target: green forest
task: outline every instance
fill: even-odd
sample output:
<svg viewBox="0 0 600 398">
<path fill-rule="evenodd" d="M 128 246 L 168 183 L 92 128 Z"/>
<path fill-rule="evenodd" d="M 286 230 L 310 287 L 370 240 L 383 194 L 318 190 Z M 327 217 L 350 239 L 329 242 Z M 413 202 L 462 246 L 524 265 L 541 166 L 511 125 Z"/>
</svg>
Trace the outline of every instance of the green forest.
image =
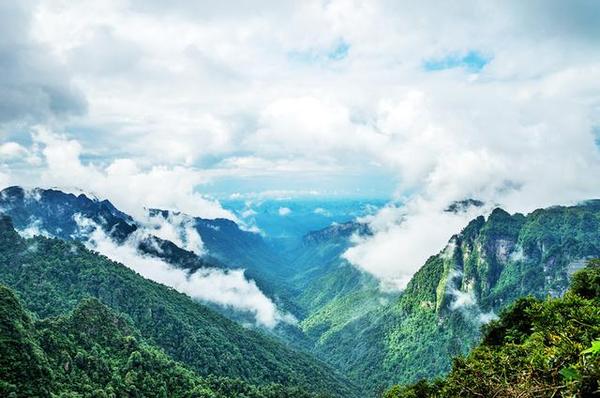
<svg viewBox="0 0 600 398">
<path fill-rule="evenodd" d="M 300 387 L 307 391 L 335 396 L 357 396 L 358 388 L 331 368 L 307 354 L 294 351 L 271 337 L 254 330 L 245 328 L 170 288 L 145 279 L 127 268 L 85 248 L 79 243 L 41 237 L 23 239 L 16 233 L 8 217 L 0 217 L 0 282 L 17 292 L 25 306 L 38 320 L 69 314 L 84 300 L 93 297 L 127 319 L 145 340 L 201 376 L 216 375 L 261 385 L 272 383 Z"/>
<path fill-rule="evenodd" d="M 519 299 L 502 313 L 500 317 L 485 326 L 481 343 L 467 355 L 455 358 L 450 373 L 445 377 L 431 381 L 423 380 L 408 386 L 395 386 L 385 393 L 385 398 L 518 397 L 528 398 L 557 397 L 591 397 L 599 395 L 600 379 L 600 260 L 591 260 L 585 269 L 574 274 L 569 291 L 563 297 L 541 300 L 530 296 Z"/>
<path fill-rule="evenodd" d="M 307 237 L 296 260 L 280 273 L 301 294 L 286 297 L 305 313 L 298 325 L 270 331 L 241 324 L 176 290 L 144 278 L 127 267 L 86 248 L 84 241 L 43 237 L 23 238 L 8 217 L 0 217 L 0 283 L 2 287 L 2 394 L 7 396 L 122 397 L 455 397 L 486 397 L 490 390 L 497 397 L 586 397 L 598 390 L 598 342 L 600 335 L 599 260 L 588 260 L 600 256 L 600 202 L 592 201 L 575 206 L 541 209 L 527 215 L 509 213 L 497 208 L 487 217 L 475 217 L 463 230 L 450 238 L 447 247 L 426 261 L 401 293 L 383 293 L 375 279 L 340 259 L 357 224 L 321 230 Z M 266 257 L 265 243 L 259 239 L 248 240 L 236 229 L 234 243 L 244 241 L 245 255 L 250 257 L 255 243 Z M 43 216 L 42 206 L 35 209 Z"/>
<path fill-rule="evenodd" d="M 290 388 L 272 383 L 260 386 L 254 386 L 237 378 L 217 377 L 202 377 L 181 364 L 171 359 L 159 348 L 146 342 L 127 318 L 119 315 L 94 298 L 84 299 L 68 314 L 37 321 L 24 307 L 13 291 L 0 285 L 0 328 L 2 343 L 0 347 L 0 397 L 88 397 L 99 398 L 122 397 L 156 397 L 223 398 L 230 397 L 265 398 L 288 397 L 308 398 L 320 396 L 306 392 L 301 388 Z"/>
</svg>

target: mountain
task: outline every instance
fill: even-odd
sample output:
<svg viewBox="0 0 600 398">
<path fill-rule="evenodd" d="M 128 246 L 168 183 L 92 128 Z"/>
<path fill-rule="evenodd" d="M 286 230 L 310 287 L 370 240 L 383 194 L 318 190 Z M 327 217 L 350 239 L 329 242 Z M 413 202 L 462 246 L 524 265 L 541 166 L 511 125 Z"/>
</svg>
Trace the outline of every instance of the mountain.
<svg viewBox="0 0 600 398">
<path fill-rule="evenodd" d="M 293 299 L 297 293 L 287 283 L 280 269 L 289 262 L 280 259 L 264 241 L 259 234 L 243 230 L 233 221 L 225 219 L 210 220 L 162 209 L 149 209 L 144 220 L 139 221 L 119 210 L 111 202 L 82 194 L 76 195 L 53 189 L 36 189 L 26 190 L 20 187 L 10 187 L 0 191 L 0 212 L 10 216 L 16 228 L 25 235 L 42 235 L 86 242 L 94 228 L 100 228 L 107 236 L 118 244 L 128 243 L 134 245 L 140 254 L 158 258 L 176 267 L 193 273 L 200 269 L 243 269 L 247 279 L 254 280 L 261 291 L 282 309 L 299 317 L 302 312 Z M 203 247 L 201 254 L 185 244 L 191 231 L 197 233 Z M 214 305 L 215 309 L 235 319 L 246 320 L 247 314 L 238 314 L 233 309 Z M 165 238 L 161 238 L 161 228 L 166 225 L 170 231 Z"/>
<path fill-rule="evenodd" d="M 306 315 L 299 324 L 302 329 L 313 342 L 313 351 L 321 355 L 321 347 L 330 336 L 350 322 L 381 306 L 383 302 L 389 301 L 397 295 L 382 292 L 379 287 L 379 282 L 371 275 L 356 268 L 343 258 L 343 254 L 352 244 L 352 236 L 365 236 L 371 233 L 366 224 L 355 222 L 338 223 L 306 234 L 301 245 L 296 250 L 297 255 L 293 262 L 294 274 L 290 275 L 290 283 L 301 292 L 297 298 L 299 304 L 304 310 Z"/>
<path fill-rule="evenodd" d="M 11 290 L 0 284 L 0 335 L 3 341 L 0 347 L 0 395 L 7 397 L 91 396 L 96 397 L 124 396 L 163 397 L 197 397 L 232 398 L 242 396 L 255 398 L 288 397 L 309 398 L 315 396 L 299 389 L 273 384 L 262 386 L 254 386 L 235 379 L 211 377 L 204 378 L 171 359 L 160 349 L 145 341 L 127 318 L 117 314 L 94 298 L 83 299 L 70 313 L 36 322 Z"/>
<path fill-rule="evenodd" d="M 139 221 L 119 210 L 107 200 L 101 200 L 84 194 L 74 195 L 54 189 L 36 189 L 26 190 L 20 187 L 9 187 L 0 192 L 0 211 L 10 216 L 16 228 L 26 235 L 40 234 L 70 240 L 88 241 L 90 234 L 87 225 L 90 221 L 118 244 L 132 241 L 140 254 L 153 256 L 179 268 L 194 272 L 202 268 L 243 269 L 246 277 L 255 281 L 260 290 L 281 308 L 299 318 L 305 318 L 314 310 L 315 305 L 320 307 L 344 291 L 353 291 L 354 285 L 369 283 L 373 288 L 377 283 L 374 278 L 360 272 L 346 262 L 340 262 L 340 256 L 350 244 L 349 238 L 355 233 L 368 234 L 366 225 L 352 222 L 341 223 L 307 234 L 299 241 L 292 237 L 283 250 L 280 236 L 276 240 L 266 239 L 258 233 L 246 231 L 233 221 L 225 219 L 206 219 L 164 209 L 148 209 L 146 219 Z M 162 238 L 161 229 L 165 225 L 176 230 L 176 234 L 188 234 L 190 229 L 197 233 L 201 239 L 202 253 L 195 252 L 185 244 L 185 238 L 174 240 L 173 232 Z M 285 332 L 295 343 L 302 339 L 295 330 L 289 330 Z M 228 316 L 240 320 L 244 319 L 228 309 L 215 307 Z M 317 298 L 307 292 L 307 285 L 315 292 L 321 291 L 324 298 Z M 320 217 L 325 217 L 310 210 L 309 214 Z M 301 207 L 289 205 L 299 212 Z M 308 208 L 317 205 L 311 202 Z M 341 263 L 344 269 L 337 269 Z"/>
<path fill-rule="evenodd" d="M 449 370 L 452 357 L 467 353 L 480 338 L 480 327 L 518 298 L 529 294 L 541 298 L 549 295 L 557 297 L 566 291 L 572 273 L 583 266 L 587 258 L 600 257 L 600 201 L 589 201 L 576 206 L 564 207 L 560 206 L 537 210 L 528 215 L 510 214 L 500 209 L 494 210 L 487 219 L 480 217 L 475 219 L 460 233 L 452 237 L 446 247 L 439 254 L 432 256 L 414 276 L 398 299 L 387 305 L 377 308 L 333 331 L 319 347 L 320 356 L 355 380 L 361 380 L 372 391 L 381 391 L 392 383 L 406 383 L 443 374 Z"/>
<path fill-rule="evenodd" d="M 288 239 L 279 235 L 275 240 L 246 230 L 235 222 L 223 219 L 209 220 L 166 210 L 154 209 L 148 211 L 149 223 L 139 223 L 107 202 L 88 197 L 41 190 L 25 191 L 12 188 L 0 193 L 0 208 L 19 222 L 18 229 L 26 234 L 28 228 L 38 228 L 67 239 L 82 239 L 77 235 L 75 214 L 83 214 L 98 224 L 117 241 L 145 233 L 138 249 L 191 272 L 203 267 L 244 268 L 246 277 L 255 280 L 260 289 L 280 307 L 294 314 L 298 320 L 297 325 L 280 324 L 271 333 L 291 344 L 309 351 L 375 395 L 395 383 L 407 383 L 444 374 L 450 370 L 451 358 L 467 353 L 481 338 L 480 328 L 516 300 L 526 295 L 561 297 L 567 289 L 571 274 L 584 266 L 586 259 L 600 256 L 600 201 L 591 201 L 568 207 L 560 206 L 537 210 L 529 214 L 511 214 L 497 208 L 487 217 L 475 218 L 459 233 L 452 237 L 441 252 L 430 257 L 412 279 L 403 292 L 384 292 L 377 279 L 347 262 L 342 254 L 356 242 L 355 237 L 366 237 L 371 233 L 367 225 L 356 221 L 341 222 Z M 202 253 L 193 250 L 185 236 L 166 240 L 159 227 L 166 223 L 195 231 L 202 239 Z M 447 212 L 461 212 L 483 205 L 479 200 L 470 199 L 449 205 Z M 174 346 L 158 340 L 154 342 L 176 359 L 196 370 L 200 364 L 186 362 Z M 284 376 L 273 379 L 264 370 L 259 377 L 245 377 L 251 384 L 263 381 L 291 384 Z M 217 367 L 204 374 L 214 373 L 235 377 L 244 372 L 227 373 L 227 369 Z M 154 333 L 148 324 L 133 323 L 143 333 Z M 243 363 L 244 370 L 265 359 L 257 357 Z M 82 296 L 66 299 L 69 304 L 61 313 L 71 309 Z M 77 281 L 57 289 L 80 289 L 81 282 Z M 282 204 L 271 204 L 271 223 Z M 168 322 L 179 321 L 184 314 L 171 313 Z M 290 213 L 281 217 L 291 222 L 290 215 L 300 208 L 289 205 Z M 34 296 L 40 290 L 57 288 L 44 286 L 45 280 L 39 280 L 44 289 L 29 289 Z M 111 308 L 129 314 L 134 308 L 119 309 L 106 302 Z M 245 320 L 221 309 L 231 319 Z M 61 298 L 51 305 L 65 306 Z M 82 294 L 94 288 L 86 284 Z M 43 316 L 56 314 L 42 311 Z"/>
<path fill-rule="evenodd" d="M 208 254 L 206 258 L 227 268 L 243 268 L 247 277 L 255 281 L 262 291 L 282 308 L 297 316 L 301 316 L 302 311 L 295 301 L 296 291 L 289 285 L 285 275 L 289 274 L 289 262 L 281 253 L 277 253 L 263 238 L 260 234 L 244 230 L 234 221 L 222 218 L 214 219 L 207 219 L 195 217 L 172 211 L 156 209 L 149 209 L 149 215 L 155 219 L 160 218 L 167 221 L 171 218 L 183 216 L 189 218 L 190 224 L 197 232 L 201 238 L 205 249 Z"/>
<path fill-rule="evenodd" d="M 92 296 L 119 314 L 124 314 L 147 341 L 161 348 L 168 355 L 202 376 L 215 375 L 241 379 L 254 384 L 277 383 L 290 386 L 300 386 L 309 391 L 328 393 L 338 396 L 357 396 L 356 388 L 339 374 L 308 355 L 291 350 L 272 338 L 256 331 L 246 329 L 172 289 L 143 278 L 124 266 L 88 250 L 79 242 L 39 237 L 28 239 L 21 238 L 13 228 L 10 219 L 3 216 L 0 220 L 0 282 L 17 291 L 27 307 L 39 318 L 63 315 L 74 309 L 81 300 Z"/>
<path fill-rule="evenodd" d="M 15 227 L 26 235 L 41 235 L 70 240 L 86 241 L 88 238 L 82 221 L 91 222 L 100 228 L 112 239 L 119 244 L 124 242 L 143 227 L 129 215 L 119 210 L 109 200 L 100 200 L 82 193 L 78 195 L 63 192 L 59 190 L 35 188 L 29 191 L 17 186 L 13 186 L 0 191 L 0 213 L 10 216 Z M 172 242 L 158 237 L 148 231 L 141 236 L 136 238 L 136 244 L 141 253 L 152 255 L 165 260 L 181 268 L 192 270 L 207 267 L 224 268 L 223 264 L 212 258 L 201 258 L 191 251 L 183 249 Z"/>
<path fill-rule="evenodd" d="M 530 297 L 519 299 L 502 312 L 499 319 L 486 326 L 482 341 L 468 356 L 456 358 L 449 374 L 444 378 L 432 381 L 423 380 L 411 386 L 395 386 L 385 393 L 385 398 L 408 398 L 503 397 L 547 398 L 556 397 L 591 397 L 600 394 L 600 260 L 591 261 L 586 268 L 574 274 L 570 290 L 564 297 L 541 300 Z"/>
<path fill-rule="evenodd" d="M 74 218 L 75 213 L 92 220 L 103 227 L 106 231 L 110 231 L 111 236 L 118 241 L 123 241 L 137 228 L 132 218 L 114 207 L 108 200 L 99 200 L 95 198 L 90 198 L 84 194 L 77 195 L 65 193 L 59 190 L 51 189 L 38 189 L 26 190 L 17 186 L 12 186 L 0 191 L 0 212 L 11 216 L 15 226 L 23 230 L 28 230 L 33 233 L 49 235 L 68 239 L 79 235 L 81 229 Z"/>
</svg>

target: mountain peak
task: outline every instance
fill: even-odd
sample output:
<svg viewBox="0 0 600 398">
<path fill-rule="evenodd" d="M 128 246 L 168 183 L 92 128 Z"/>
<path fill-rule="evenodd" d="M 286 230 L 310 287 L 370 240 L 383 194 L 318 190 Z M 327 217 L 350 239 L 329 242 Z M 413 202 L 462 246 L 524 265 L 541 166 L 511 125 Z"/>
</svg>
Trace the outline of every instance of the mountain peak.
<svg viewBox="0 0 600 398">
<path fill-rule="evenodd" d="M 474 206 L 478 208 L 484 206 L 484 202 L 480 200 L 471 198 L 461 200 L 453 202 L 443 211 L 453 213 L 463 213 L 467 211 Z"/>
<path fill-rule="evenodd" d="M 511 217 L 510 213 L 499 207 L 496 207 L 492 212 L 489 217 L 489 220 L 503 219 Z"/>
</svg>

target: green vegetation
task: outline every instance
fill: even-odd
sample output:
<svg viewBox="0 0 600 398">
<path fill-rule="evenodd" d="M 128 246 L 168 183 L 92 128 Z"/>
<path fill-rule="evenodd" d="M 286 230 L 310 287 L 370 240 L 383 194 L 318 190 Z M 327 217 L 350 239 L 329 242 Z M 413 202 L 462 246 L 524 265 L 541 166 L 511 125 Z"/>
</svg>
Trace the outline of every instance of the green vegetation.
<svg viewBox="0 0 600 398">
<path fill-rule="evenodd" d="M 82 300 L 93 297 L 127 319 L 147 342 L 162 349 L 167 355 L 202 376 L 216 375 L 231 378 L 236 378 L 258 385 L 274 383 L 289 386 L 297 386 L 312 392 L 327 393 L 337 396 L 357 396 L 356 388 L 333 370 L 307 355 L 290 350 L 277 341 L 258 332 L 246 329 L 172 289 L 145 279 L 123 266 L 88 250 L 78 243 L 46 238 L 22 239 L 13 229 L 9 219 L 0 217 L 0 281 L 17 291 L 27 307 L 40 319 L 67 314 L 74 309 Z"/>
<path fill-rule="evenodd" d="M 344 300 L 333 300 L 301 322 L 305 330 L 318 337 L 314 350 L 320 356 L 374 393 L 381 392 L 394 383 L 413 383 L 421 379 L 437 377 L 450 371 L 453 357 L 464 355 L 480 340 L 480 326 L 521 297 L 531 295 L 540 299 L 547 296 L 560 297 L 567 290 L 571 274 L 585 265 L 585 259 L 600 256 L 600 202 L 592 201 L 577 206 L 542 209 L 525 216 L 520 214 L 511 215 L 498 208 L 487 218 L 479 217 L 475 219 L 462 231 L 451 239 L 447 247 L 438 254 L 431 257 L 413 277 L 400 297 L 388 305 L 374 309 L 370 308 L 356 318 L 343 318 L 351 306 Z M 361 305 L 360 295 L 357 304 Z"/>
<path fill-rule="evenodd" d="M 343 377 L 309 355 L 293 351 L 265 334 L 244 328 L 174 290 L 144 279 L 128 269 L 84 248 L 81 244 L 53 239 L 36 238 L 28 240 L 20 238 L 6 219 L 0 219 L 0 281 L 15 290 L 36 319 L 67 315 L 83 301 L 93 297 L 124 318 L 138 334 L 134 337 L 179 363 L 214 390 L 211 380 L 222 379 L 219 385 L 239 385 L 285 386 L 293 386 L 317 393 L 329 392 L 344 397 L 374 395 L 394 384 L 414 383 L 422 379 L 433 379 L 451 371 L 453 357 L 463 358 L 481 339 L 481 326 L 513 304 L 524 313 L 548 296 L 556 298 L 565 294 L 572 276 L 589 258 L 600 257 L 600 201 L 591 201 L 577 206 L 548 208 L 526 215 L 509 213 L 497 208 L 488 218 L 478 217 L 451 240 L 444 250 L 428 259 L 401 294 L 382 294 L 375 278 L 356 269 L 340 257 L 351 244 L 349 238 L 354 233 L 369 233 L 360 224 L 348 223 L 310 233 L 287 261 L 270 258 L 272 249 L 247 238 L 232 224 L 219 219 L 205 228 L 211 233 L 212 251 L 221 253 L 222 261 L 255 263 L 249 269 L 259 270 L 265 281 L 285 292 L 281 297 L 300 319 L 299 325 L 283 325 L 271 332 L 283 337 L 298 347 L 305 347 L 342 373 Z M 39 364 L 53 359 L 32 345 L 22 348 L 30 354 L 23 358 Z M 581 299 L 583 289 L 591 289 L 588 295 L 597 296 L 597 284 L 580 282 L 579 275 L 572 284 Z M 573 361 L 573 367 L 557 369 L 560 377 L 575 379 L 585 376 Z M 412 392 L 434 388 L 436 383 L 421 382 L 411 387 Z M 594 356 L 597 344 L 579 348 Z M 43 377 L 45 366 L 30 369 Z M 488 329 L 486 341 L 499 333 Z M 359 389 L 344 377 L 355 381 Z M 499 323 L 510 319 L 506 314 Z M 577 282 L 586 286 L 576 289 Z"/>
<path fill-rule="evenodd" d="M 548 397 L 590 397 L 600 395 L 600 260 L 589 261 L 588 267 L 574 275 L 570 290 L 561 298 L 549 298 L 543 301 L 532 297 L 519 299 L 501 314 L 500 318 L 485 327 L 483 341 L 468 356 L 455 359 L 451 371 L 445 378 L 430 382 L 423 380 L 409 386 L 395 386 L 385 394 L 385 398 L 507 397 L 539 398 Z"/>
<path fill-rule="evenodd" d="M 289 388 L 274 384 L 257 387 L 235 379 L 211 377 L 203 378 L 171 359 L 159 349 L 145 342 L 126 318 L 118 315 L 95 299 L 84 299 L 70 314 L 35 322 L 23 307 L 12 291 L 0 285 L 0 384 L 0 397 L 92 397 L 97 398 L 120 397 L 154 397 L 225 398 L 229 397 L 264 398 L 292 397 L 309 398 L 316 396 L 296 388 Z"/>
</svg>

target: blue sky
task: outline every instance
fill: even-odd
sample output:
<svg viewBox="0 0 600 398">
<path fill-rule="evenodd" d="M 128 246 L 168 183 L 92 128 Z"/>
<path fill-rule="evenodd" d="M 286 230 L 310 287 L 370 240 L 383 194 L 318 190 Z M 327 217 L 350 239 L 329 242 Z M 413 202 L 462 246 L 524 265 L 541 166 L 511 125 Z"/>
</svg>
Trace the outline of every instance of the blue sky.
<svg viewBox="0 0 600 398">
<path fill-rule="evenodd" d="M 428 71 L 437 71 L 458 68 L 464 68 L 472 72 L 479 72 L 490 62 L 490 58 L 483 55 L 475 50 L 471 50 L 463 54 L 455 54 L 445 55 L 444 57 L 425 60 L 423 64 L 424 69 Z"/>
</svg>

